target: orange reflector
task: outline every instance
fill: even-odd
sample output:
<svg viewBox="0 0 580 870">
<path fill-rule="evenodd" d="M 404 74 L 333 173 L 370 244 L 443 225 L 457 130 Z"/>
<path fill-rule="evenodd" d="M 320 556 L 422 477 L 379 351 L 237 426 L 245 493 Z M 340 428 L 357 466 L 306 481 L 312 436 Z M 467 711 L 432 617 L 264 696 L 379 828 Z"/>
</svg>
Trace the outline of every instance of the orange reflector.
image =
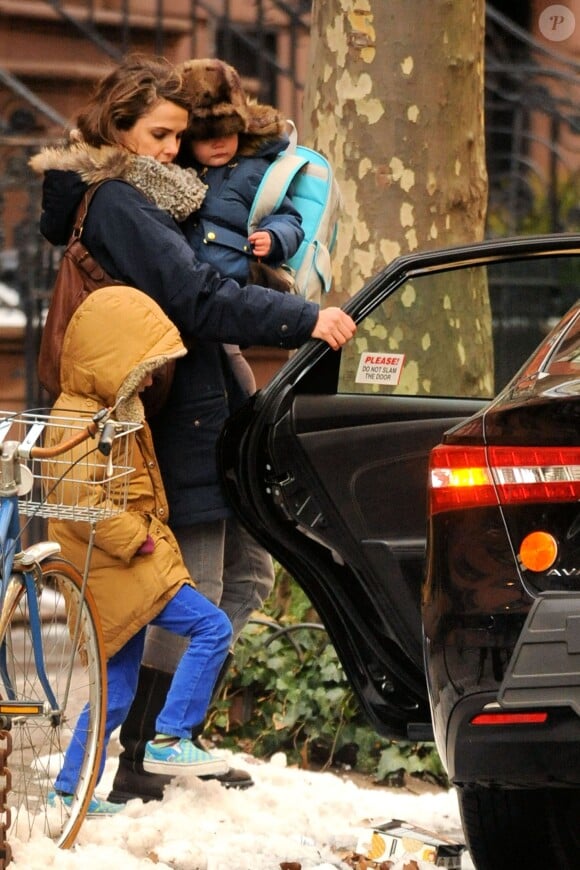
<svg viewBox="0 0 580 870">
<path fill-rule="evenodd" d="M 550 534 L 546 532 L 536 531 L 526 536 L 520 546 L 519 557 L 524 568 L 528 569 L 535 572 L 543 572 L 550 568 L 554 563 L 558 554 L 558 546 L 554 537 Z"/>
<path fill-rule="evenodd" d="M 546 722 L 548 717 L 547 712 L 509 713 L 485 713 L 479 714 L 471 720 L 471 725 L 506 725 L 529 724 L 542 724 Z"/>
<path fill-rule="evenodd" d="M 44 704 L 36 702 L 16 701 L 2 700 L 0 703 L 0 715 L 15 716 L 40 716 L 44 714 Z"/>
</svg>

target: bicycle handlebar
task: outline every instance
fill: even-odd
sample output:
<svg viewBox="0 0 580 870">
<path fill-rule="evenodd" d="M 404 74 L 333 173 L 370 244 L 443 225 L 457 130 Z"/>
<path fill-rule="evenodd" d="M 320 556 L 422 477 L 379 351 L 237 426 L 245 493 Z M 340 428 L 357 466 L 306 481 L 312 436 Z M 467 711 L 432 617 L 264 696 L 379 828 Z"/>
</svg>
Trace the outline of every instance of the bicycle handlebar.
<svg viewBox="0 0 580 870">
<path fill-rule="evenodd" d="M 115 425 L 113 421 L 109 420 L 104 425 L 98 445 L 99 450 L 105 457 L 110 455 L 115 434 Z"/>
<path fill-rule="evenodd" d="M 52 458 L 60 455 L 73 448 L 84 441 L 96 435 L 98 431 L 98 424 L 92 421 L 84 429 L 67 439 L 52 447 L 43 447 L 35 446 L 30 449 L 29 454 L 32 458 L 40 458 L 38 459 Z"/>
<path fill-rule="evenodd" d="M 82 429 L 69 438 L 49 447 L 32 446 L 28 454 L 31 458 L 46 459 L 59 456 L 90 438 L 94 438 L 101 428 L 101 435 L 97 448 L 105 457 L 110 454 L 115 433 L 115 424 L 110 418 L 113 408 L 103 408 L 96 413 L 86 427 Z M 103 420 L 105 421 L 103 426 L 101 427 Z"/>
</svg>

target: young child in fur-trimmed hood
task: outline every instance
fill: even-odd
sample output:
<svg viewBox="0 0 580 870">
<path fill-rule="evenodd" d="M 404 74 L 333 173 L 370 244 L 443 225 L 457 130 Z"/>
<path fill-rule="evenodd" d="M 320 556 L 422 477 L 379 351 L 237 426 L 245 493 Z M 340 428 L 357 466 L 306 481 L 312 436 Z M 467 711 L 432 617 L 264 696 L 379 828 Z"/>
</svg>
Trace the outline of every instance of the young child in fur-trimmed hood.
<svg viewBox="0 0 580 870">
<path fill-rule="evenodd" d="M 156 737 L 145 745 L 144 769 L 164 774 L 222 775 L 228 768 L 226 761 L 199 748 L 191 741 L 192 732 L 205 718 L 216 679 L 228 653 L 232 633 L 229 618 L 195 588 L 167 519 L 170 512 L 140 394 L 151 382 L 153 372 L 167 361 L 187 354 L 177 329 L 150 296 L 129 286 L 117 285 L 94 290 L 73 314 L 65 335 L 61 363 L 62 391 L 53 408 L 54 424 L 48 432 L 53 444 L 70 435 L 67 418 L 76 418 L 80 407 L 89 419 L 102 407 L 114 407 L 114 419 L 142 424 L 136 433 L 126 509 L 97 523 L 88 581 L 100 616 L 107 660 L 107 710 L 105 730 L 105 747 L 113 730 L 124 722 L 135 696 L 147 625 L 156 625 L 186 639 L 186 647 L 156 722 Z M 69 804 L 79 778 L 86 730 L 84 713 L 79 719 L 55 785 L 52 801 Z M 59 543 L 65 558 L 84 565 L 89 529 L 87 523 L 52 518 L 49 523 L 49 537 Z M 112 814 L 124 807 L 93 796 L 88 815 Z M 90 461 L 106 463 L 106 458 L 95 452 Z M 87 484 L 87 498 L 95 499 L 94 485 Z M 80 457 L 86 446 L 77 447 Z"/>
<path fill-rule="evenodd" d="M 186 61 L 181 68 L 187 92 L 191 95 L 190 123 L 183 137 L 177 161 L 181 166 L 194 168 L 208 189 L 200 209 L 181 226 L 199 259 L 212 265 L 223 275 L 237 280 L 240 284 L 257 283 L 277 289 L 288 289 L 288 284 L 269 271 L 255 265 L 261 261 L 274 269 L 290 258 L 297 250 L 304 237 L 301 218 L 287 196 L 275 212 L 264 217 L 256 231 L 248 236 L 248 218 L 256 192 L 268 167 L 288 145 L 284 118 L 274 107 L 250 100 L 245 93 L 238 73 L 233 67 L 218 59 L 206 58 Z"/>
</svg>

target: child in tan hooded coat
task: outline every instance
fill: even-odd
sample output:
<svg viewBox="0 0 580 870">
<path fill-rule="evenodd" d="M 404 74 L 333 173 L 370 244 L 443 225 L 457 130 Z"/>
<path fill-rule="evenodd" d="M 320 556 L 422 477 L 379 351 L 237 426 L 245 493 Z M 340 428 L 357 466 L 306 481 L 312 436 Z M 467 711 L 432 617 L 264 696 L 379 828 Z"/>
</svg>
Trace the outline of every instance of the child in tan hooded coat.
<svg viewBox="0 0 580 870">
<path fill-rule="evenodd" d="M 115 419 L 141 423 L 135 442 L 126 510 L 97 524 L 88 582 L 100 615 L 106 645 L 108 696 L 105 742 L 124 720 L 135 695 L 147 624 L 157 625 L 188 640 L 156 724 L 157 737 L 147 744 L 144 765 L 149 771 L 173 775 L 182 771 L 202 775 L 224 773 L 228 764 L 194 745 L 191 739 L 192 730 L 204 719 L 219 670 L 226 658 L 231 638 L 231 625 L 226 615 L 196 590 L 168 524 L 167 501 L 139 393 L 151 382 L 153 372 L 164 363 L 187 353 L 178 331 L 152 299 L 134 288 L 120 285 L 94 291 L 75 312 L 65 334 L 61 363 L 62 391 L 52 410 L 57 419 L 78 416 L 79 407 L 91 418 L 101 407 L 115 407 Z M 83 565 L 89 531 L 88 523 L 51 519 L 49 533 L 61 545 L 64 557 Z M 57 779 L 54 800 L 69 801 L 78 781 L 83 729 L 82 715 Z M 124 806 L 93 799 L 89 812 L 93 815 L 120 811 Z M 51 426 L 51 438 L 56 442 L 66 436 L 66 421 L 61 428 Z"/>
</svg>

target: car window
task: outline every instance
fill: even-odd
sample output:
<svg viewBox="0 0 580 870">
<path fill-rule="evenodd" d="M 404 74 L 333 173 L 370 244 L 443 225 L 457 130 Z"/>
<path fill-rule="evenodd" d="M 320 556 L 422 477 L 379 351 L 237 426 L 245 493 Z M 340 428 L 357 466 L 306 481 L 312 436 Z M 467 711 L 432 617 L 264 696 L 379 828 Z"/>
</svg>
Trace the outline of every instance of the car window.
<svg viewBox="0 0 580 870">
<path fill-rule="evenodd" d="M 540 342 L 580 296 L 580 257 L 568 255 L 511 260 L 428 272 L 408 278 L 381 302 L 359 325 L 355 339 L 343 348 L 340 365 L 338 392 L 410 396 L 492 398 L 522 366 Z M 464 341 L 461 325 L 470 320 L 469 342 Z"/>
<path fill-rule="evenodd" d="M 580 308 L 572 308 L 570 314 L 570 326 L 560 343 L 556 346 L 550 354 L 544 369 L 549 374 L 555 376 L 563 376 L 567 379 L 580 376 Z"/>
</svg>

